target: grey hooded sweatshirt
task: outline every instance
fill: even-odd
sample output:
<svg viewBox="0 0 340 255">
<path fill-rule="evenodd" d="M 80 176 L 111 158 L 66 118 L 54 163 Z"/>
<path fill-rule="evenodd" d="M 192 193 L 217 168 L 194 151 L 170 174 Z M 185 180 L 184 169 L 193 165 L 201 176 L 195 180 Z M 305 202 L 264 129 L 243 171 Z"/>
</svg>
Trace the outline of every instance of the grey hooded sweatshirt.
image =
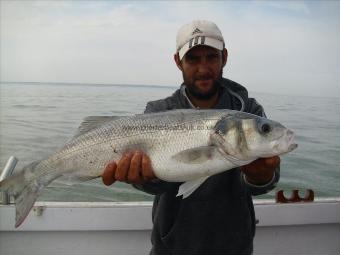
<svg viewBox="0 0 340 255">
<path fill-rule="evenodd" d="M 240 170 L 236 168 L 210 177 L 188 198 L 176 197 L 180 183 L 171 183 L 157 180 L 140 185 L 135 185 L 136 188 L 155 195 L 152 216 L 153 222 L 151 255 L 198 255 L 202 254 L 217 255 L 248 255 L 253 253 L 253 240 L 255 232 L 255 214 L 251 195 L 258 195 L 266 193 L 274 188 L 279 179 L 279 167 L 276 171 L 274 178 L 267 184 L 263 186 L 257 186 L 248 184 Z M 221 79 L 220 97 L 215 109 L 229 109 L 247 112 L 261 116 L 265 116 L 263 108 L 252 98 L 248 98 L 248 92 L 244 87 L 228 79 Z M 181 88 L 174 92 L 172 96 L 159 100 L 147 103 L 145 113 L 158 112 L 176 109 L 194 108 L 186 95 L 184 83 Z"/>
</svg>

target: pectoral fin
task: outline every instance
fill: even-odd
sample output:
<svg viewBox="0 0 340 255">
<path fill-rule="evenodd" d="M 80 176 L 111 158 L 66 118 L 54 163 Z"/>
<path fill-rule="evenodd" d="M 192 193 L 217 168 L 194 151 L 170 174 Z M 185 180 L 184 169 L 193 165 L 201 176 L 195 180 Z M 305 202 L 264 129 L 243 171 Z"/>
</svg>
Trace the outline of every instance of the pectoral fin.
<svg viewBox="0 0 340 255">
<path fill-rule="evenodd" d="M 224 157 L 225 158 L 230 162 L 237 167 L 249 164 L 250 163 L 255 160 L 255 158 L 253 159 L 249 159 L 243 160 L 245 159 L 239 159 L 231 155 L 227 154 L 222 154 Z"/>
<path fill-rule="evenodd" d="M 200 164 L 209 160 L 213 159 L 215 153 L 218 153 L 216 147 L 214 146 L 201 146 L 203 147 L 198 147 L 182 151 L 172 156 L 173 159 L 178 161 L 182 163 L 193 164 Z"/>
<path fill-rule="evenodd" d="M 188 197 L 189 196 L 208 178 L 210 177 L 208 176 L 194 180 L 185 182 L 186 183 L 181 184 L 178 191 L 177 196 L 183 196 L 183 199 Z"/>
</svg>

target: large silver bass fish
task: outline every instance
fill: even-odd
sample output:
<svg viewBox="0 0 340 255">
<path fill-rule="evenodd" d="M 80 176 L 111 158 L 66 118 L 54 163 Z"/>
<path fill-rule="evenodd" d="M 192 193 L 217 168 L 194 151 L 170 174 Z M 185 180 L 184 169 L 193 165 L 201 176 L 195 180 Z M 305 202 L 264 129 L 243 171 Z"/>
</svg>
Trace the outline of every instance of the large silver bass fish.
<svg viewBox="0 0 340 255">
<path fill-rule="evenodd" d="M 188 196 L 208 178 L 213 175 L 251 162 L 260 157 L 270 157 L 289 152 L 296 148 L 293 132 L 289 130 L 277 122 L 247 113 L 228 110 L 175 110 L 166 112 L 147 114 L 142 114 L 129 117 L 88 117 L 79 128 L 79 133 L 61 149 L 52 155 L 40 161 L 36 161 L 24 167 L 22 171 L 0 182 L 0 190 L 5 191 L 14 196 L 16 205 L 16 227 L 21 224 L 31 209 L 38 196 L 47 185 L 59 177 L 68 177 L 81 181 L 92 179 L 101 176 L 103 169 L 110 160 L 119 160 L 124 152 L 135 149 L 141 149 L 150 157 L 155 175 L 162 180 L 172 182 L 183 182 L 179 189 L 178 195 L 184 198 Z"/>
</svg>

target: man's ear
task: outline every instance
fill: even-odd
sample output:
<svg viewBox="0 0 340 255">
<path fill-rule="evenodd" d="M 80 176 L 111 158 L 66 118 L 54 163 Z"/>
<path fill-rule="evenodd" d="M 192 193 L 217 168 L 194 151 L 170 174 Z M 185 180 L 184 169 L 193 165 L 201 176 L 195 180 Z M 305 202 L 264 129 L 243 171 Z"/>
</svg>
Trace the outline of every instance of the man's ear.
<svg viewBox="0 0 340 255">
<path fill-rule="evenodd" d="M 228 52 L 226 48 L 224 48 L 222 52 L 222 61 L 223 67 L 226 65 L 228 56 Z"/>
<path fill-rule="evenodd" d="M 174 56 L 174 59 L 177 66 L 181 71 L 183 71 L 182 64 L 178 53 L 177 52 Z"/>
</svg>

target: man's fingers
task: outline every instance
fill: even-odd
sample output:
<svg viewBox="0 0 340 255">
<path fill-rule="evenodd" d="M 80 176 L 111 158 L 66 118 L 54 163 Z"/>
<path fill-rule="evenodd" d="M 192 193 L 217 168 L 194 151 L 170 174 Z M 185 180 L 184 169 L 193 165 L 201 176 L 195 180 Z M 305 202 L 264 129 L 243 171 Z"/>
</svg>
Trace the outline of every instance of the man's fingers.
<svg viewBox="0 0 340 255">
<path fill-rule="evenodd" d="M 113 161 L 106 165 L 104 172 L 103 172 L 102 176 L 102 180 L 104 184 L 108 186 L 112 184 L 116 181 L 115 177 L 115 173 L 117 166 L 117 164 Z"/>
<path fill-rule="evenodd" d="M 140 184 L 144 182 L 155 178 L 154 172 L 153 172 L 150 158 L 141 151 L 134 151 L 136 152 L 131 152 L 124 154 L 117 164 L 113 162 L 113 163 L 108 164 L 103 173 L 102 178 L 105 185 L 110 185 L 117 180 L 128 183 L 136 184 Z"/>
<path fill-rule="evenodd" d="M 155 178 L 155 177 L 154 173 L 152 169 L 151 162 L 150 158 L 145 154 L 143 154 L 142 161 L 142 175 L 145 181 L 151 180 Z"/>
<path fill-rule="evenodd" d="M 250 183 L 261 185 L 267 183 L 273 178 L 275 170 L 279 165 L 280 163 L 280 157 L 276 156 L 269 158 L 260 158 L 249 164 L 241 167 L 241 171 L 246 175 L 248 181 L 252 182 Z"/>
<path fill-rule="evenodd" d="M 142 183 L 143 180 L 141 174 L 142 157 L 142 153 L 138 151 L 136 152 L 135 152 L 131 160 L 129 172 L 128 170 L 128 179 L 129 183 L 137 184 Z"/>
<path fill-rule="evenodd" d="M 127 177 L 130 166 L 131 159 L 133 155 L 132 153 L 128 153 L 124 155 L 123 156 L 118 163 L 117 168 L 115 174 L 115 179 L 116 179 L 123 182 L 128 182 Z"/>
<path fill-rule="evenodd" d="M 269 166 L 272 166 L 277 167 L 280 163 L 280 157 L 276 156 L 275 157 L 267 158 L 265 158 L 265 164 Z"/>
<path fill-rule="evenodd" d="M 265 169 L 273 169 L 277 167 L 280 163 L 280 157 L 276 156 L 268 158 L 260 158 L 247 165 L 241 167 L 241 169 L 245 170 L 249 170 L 249 171 L 253 170 L 257 172 L 258 170 Z"/>
</svg>

